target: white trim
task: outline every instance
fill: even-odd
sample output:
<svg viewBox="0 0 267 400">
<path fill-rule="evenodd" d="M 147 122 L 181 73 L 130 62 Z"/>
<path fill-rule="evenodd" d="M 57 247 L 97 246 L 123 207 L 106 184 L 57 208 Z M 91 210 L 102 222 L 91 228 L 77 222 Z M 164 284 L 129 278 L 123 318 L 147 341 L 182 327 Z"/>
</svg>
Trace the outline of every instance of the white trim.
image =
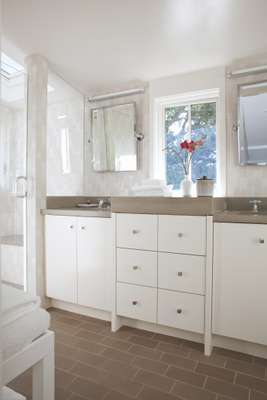
<svg viewBox="0 0 267 400">
<path fill-rule="evenodd" d="M 206 239 L 207 246 L 206 251 L 206 261 L 205 280 L 206 278 L 205 287 L 205 316 L 204 345 L 204 351 L 206 356 L 210 356 L 212 352 L 213 347 L 212 340 L 212 293 L 213 271 L 213 216 L 207 216 L 206 221 L 207 234 Z"/>
<path fill-rule="evenodd" d="M 111 311 L 109 311 L 101 310 L 85 306 L 83 306 L 76 304 L 70 303 L 63 301 L 54 299 L 50 299 L 50 302 L 49 307 L 53 307 L 62 310 L 72 312 L 78 314 L 95 318 L 102 320 L 109 321 L 111 321 Z"/>
<path fill-rule="evenodd" d="M 3 385 L 7 384 L 12 380 L 20 375 L 32 366 L 33 370 L 33 400 L 54 400 L 55 392 L 55 375 L 54 332 L 48 330 L 47 332 L 27 346 L 7 359 L 3 361 Z"/>
<path fill-rule="evenodd" d="M 161 150 L 165 148 L 165 138 L 163 133 L 164 119 L 164 111 L 167 106 L 189 105 L 203 102 L 216 102 L 216 140 L 217 162 L 217 179 L 216 196 L 222 196 L 225 192 L 225 153 L 225 145 L 226 147 L 223 125 L 223 119 L 224 111 L 222 107 L 222 103 L 220 97 L 221 93 L 219 88 L 217 88 L 184 93 L 156 98 L 153 105 L 153 119 L 152 156 L 152 177 L 158 179 L 166 179 L 165 153 Z"/>
</svg>

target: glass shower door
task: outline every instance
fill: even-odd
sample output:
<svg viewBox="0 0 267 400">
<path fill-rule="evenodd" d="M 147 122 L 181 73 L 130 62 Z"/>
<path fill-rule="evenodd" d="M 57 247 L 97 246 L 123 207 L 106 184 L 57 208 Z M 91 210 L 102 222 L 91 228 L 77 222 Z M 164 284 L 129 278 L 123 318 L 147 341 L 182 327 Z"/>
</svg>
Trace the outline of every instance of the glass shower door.
<svg viewBox="0 0 267 400">
<path fill-rule="evenodd" d="M 26 247 L 26 212 L 27 190 L 27 140 L 26 117 L 26 76 L 23 66 L 19 64 L 14 60 L 2 53 L 1 58 L 1 94 L 0 113 L 1 117 L 0 132 L 0 245 L 2 282 L 27 291 L 27 270 Z"/>
</svg>

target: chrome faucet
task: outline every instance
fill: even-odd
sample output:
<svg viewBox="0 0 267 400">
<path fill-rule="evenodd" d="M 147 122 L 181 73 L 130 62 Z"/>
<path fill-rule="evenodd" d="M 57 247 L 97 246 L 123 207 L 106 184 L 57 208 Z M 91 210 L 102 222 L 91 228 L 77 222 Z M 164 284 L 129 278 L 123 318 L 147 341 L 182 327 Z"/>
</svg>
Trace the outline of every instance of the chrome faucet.
<svg viewBox="0 0 267 400">
<path fill-rule="evenodd" d="M 252 204 L 253 208 L 252 207 L 252 212 L 257 213 L 258 213 L 259 209 L 259 207 L 262 202 L 261 200 L 256 200 L 257 199 L 253 200 L 250 200 L 249 203 Z"/>
<path fill-rule="evenodd" d="M 98 202 L 98 203 L 99 208 L 110 208 L 111 205 L 109 200 L 107 199 L 100 199 Z"/>
</svg>

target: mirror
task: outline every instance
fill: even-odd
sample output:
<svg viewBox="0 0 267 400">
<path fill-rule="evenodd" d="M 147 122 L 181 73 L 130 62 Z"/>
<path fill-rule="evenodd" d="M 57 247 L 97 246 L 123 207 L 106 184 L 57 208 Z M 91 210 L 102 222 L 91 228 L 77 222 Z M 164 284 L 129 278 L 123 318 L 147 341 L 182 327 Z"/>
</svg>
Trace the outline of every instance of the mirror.
<svg viewBox="0 0 267 400">
<path fill-rule="evenodd" d="M 91 125 L 93 152 L 93 169 L 98 172 L 109 171 L 135 171 L 137 168 L 137 156 L 136 125 L 136 110 L 135 103 L 129 103 L 120 105 L 97 108 L 91 110 Z"/>
<path fill-rule="evenodd" d="M 267 81 L 258 83 L 239 85 L 238 102 L 238 137 L 239 161 L 241 165 L 267 165 Z"/>
</svg>

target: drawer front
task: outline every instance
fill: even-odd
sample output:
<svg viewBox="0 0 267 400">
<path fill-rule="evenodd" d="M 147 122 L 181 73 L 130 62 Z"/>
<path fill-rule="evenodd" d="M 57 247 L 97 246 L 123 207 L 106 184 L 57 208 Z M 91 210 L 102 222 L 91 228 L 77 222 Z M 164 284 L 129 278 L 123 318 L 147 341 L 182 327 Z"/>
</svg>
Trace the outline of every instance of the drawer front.
<svg viewBox="0 0 267 400">
<path fill-rule="evenodd" d="M 159 224 L 158 245 L 159 251 L 164 251 L 169 252 L 186 254 L 205 255 L 206 251 L 206 217 L 188 216 L 159 216 Z"/>
<path fill-rule="evenodd" d="M 139 285 L 157 287 L 157 252 L 134 250 L 125 249 L 117 248 L 117 281 Z"/>
<path fill-rule="evenodd" d="M 162 325 L 200 333 L 204 333 L 204 296 L 197 295 L 185 293 L 174 292 L 162 290 L 158 290 L 158 323 Z"/>
<path fill-rule="evenodd" d="M 119 247 L 139 249 L 148 250 L 157 250 L 157 215 L 131 214 L 117 214 L 117 246 Z"/>
<path fill-rule="evenodd" d="M 130 285 L 122 283 L 117 283 L 117 313 L 118 315 L 154 323 L 156 322 L 157 300 L 157 289 L 153 288 L 146 287 L 134 285 Z"/>
<path fill-rule="evenodd" d="M 204 294 L 205 262 L 206 258 L 202 256 L 196 256 L 167 253 L 158 253 L 158 284 L 159 288 L 186 292 L 200 294 Z"/>
</svg>

